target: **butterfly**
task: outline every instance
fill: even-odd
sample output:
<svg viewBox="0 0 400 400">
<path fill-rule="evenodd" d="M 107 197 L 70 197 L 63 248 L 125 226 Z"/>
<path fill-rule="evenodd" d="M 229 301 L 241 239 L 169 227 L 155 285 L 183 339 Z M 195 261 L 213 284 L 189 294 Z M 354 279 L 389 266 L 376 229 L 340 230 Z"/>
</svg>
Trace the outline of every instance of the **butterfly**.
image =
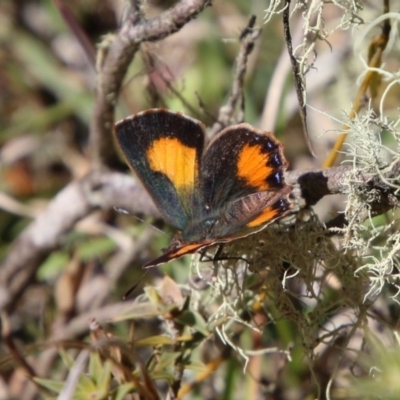
<svg viewBox="0 0 400 400">
<path fill-rule="evenodd" d="M 259 130 L 246 123 L 226 127 L 206 145 L 205 127 L 201 122 L 178 112 L 173 112 L 166 109 L 150 109 L 116 122 L 115 131 L 117 142 L 128 164 L 143 184 L 167 223 L 179 230 L 179 235 L 161 256 L 145 264 L 144 268 L 152 267 L 200 250 L 212 245 L 225 243 L 262 230 L 267 225 L 286 215 L 292 207 L 289 197 L 292 188 L 285 183 L 284 174 L 288 164 L 283 153 L 283 145 L 269 132 Z"/>
</svg>

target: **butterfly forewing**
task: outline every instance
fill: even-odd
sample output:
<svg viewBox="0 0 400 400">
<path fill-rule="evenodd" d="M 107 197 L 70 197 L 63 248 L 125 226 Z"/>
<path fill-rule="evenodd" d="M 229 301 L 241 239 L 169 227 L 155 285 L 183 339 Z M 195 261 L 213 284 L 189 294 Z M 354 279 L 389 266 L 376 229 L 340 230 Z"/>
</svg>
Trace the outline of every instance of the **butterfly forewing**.
<svg viewBox="0 0 400 400">
<path fill-rule="evenodd" d="M 199 167 L 204 145 L 204 127 L 200 122 L 178 113 L 174 113 L 163 109 L 156 109 L 143 112 L 118 122 L 115 129 L 118 143 L 129 165 L 137 175 L 147 190 L 167 222 L 181 231 L 191 217 L 194 206 L 193 202 L 197 199 Z"/>
</svg>

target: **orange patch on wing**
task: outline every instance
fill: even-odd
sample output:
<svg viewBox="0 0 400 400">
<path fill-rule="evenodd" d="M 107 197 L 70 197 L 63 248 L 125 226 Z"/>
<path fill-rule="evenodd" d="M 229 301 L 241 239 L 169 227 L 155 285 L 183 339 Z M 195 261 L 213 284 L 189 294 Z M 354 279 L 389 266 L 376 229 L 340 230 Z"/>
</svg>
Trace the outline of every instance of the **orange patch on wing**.
<svg viewBox="0 0 400 400">
<path fill-rule="evenodd" d="M 238 176 L 243 179 L 250 185 L 257 188 L 261 191 L 264 191 L 269 189 L 266 179 L 273 171 L 272 167 L 267 166 L 268 158 L 268 154 L 262 152 L 261 146 L 257 145 L 253 146 L 246 144 L 240 153 L 237 164 Z"/>
<path fill-rule="evenodd" d="M 279 209 L 269 207 L 265 209 L 264 209 L 262 213 L 253 220 L 248 223 L 247 226 L 248 228 L 252 228 L 260 225 L 265 224 L 277 217 L 279 213 Z"/>
<path fill-rule="evenodd" d="M 159 172 L 167 176 L 176 188 L 178 192 L 181 191 L 193 190 L 198 169 L 196 157 L 196 149 L 184 145 L 176 138 L 161 138 L 153 143 L 151 147 L 147 151 L 146 155 L 151 169 L 156 172 Z"/>
<path fill-rule="evenodd" d="M 179 257 L 183 255 L 193 253 L 197 251 L 199 249 L 206 246 L 203 244 L 195 243 L 197 244 L 189 244 L 185 245 L 177 250 L 176 252 L 172 252 L 171 255 L 174 258 Z"/>
</svg>

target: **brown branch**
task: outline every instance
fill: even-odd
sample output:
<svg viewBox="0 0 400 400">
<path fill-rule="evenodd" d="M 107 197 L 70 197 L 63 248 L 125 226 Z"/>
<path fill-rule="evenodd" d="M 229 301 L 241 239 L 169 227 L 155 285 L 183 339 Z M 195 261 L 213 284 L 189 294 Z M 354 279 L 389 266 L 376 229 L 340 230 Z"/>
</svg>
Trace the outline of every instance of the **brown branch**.
<svg viewBox="0 0 400 400">
<path fill-rule="evenodd" d="M 309 135 L 307 123 L 307 111 L 305 99 L 306 87 L 306 82 L 304 78 L 304 72 L 300 70 L 299 64 L 297 60 L 293 50 L 292 39 L 290 28 L 290 6 L 291 0 L 286 0 L 286 5 L 282 15 L 283 19 L 284 35 L 290 60 L 292 66 L 292 70 L 298 102 L 303 131 L 307 146 L 311 154 L 315 157 L 315 155 Z"/>
<path fill-rule="evenodd" d="M 94 307 L 86 312 L 82 312 L 69 321 L 64 321 L 61 325 L 57 320 L 53 323 L 51 335 L 47 340 L 35 363 L 35 376 L 48 376 L 50 370 L 59 354 L 59 349 L 64 348 L 68 349 L 73 348 L 87 348 L 85 344 L 72 339 L 85 334 L 93 327 L 93 321 L 95 320 L 97 324 L 105 324 L 114 321 L 128 312 L 136 311 L 138 315 L 155 315 L 157 311 L 154 305 L 148 304 L 138 304 L 133 301 L 124 301 L 115 304 L 99 307 L 91 306 Z M 23 395 L 19 398 L 37 398 L 35 388 L 31 388 L 30 392 L 31 396 L 29 396 L 25 388 Z M 103 296 L 109 296 L 106 291 Z"/>
<path fill-rule="evenodd" d="M 16 300 L 35 274 L 37 269 L 46 258 L 50 252 L 58 248 L 63 242 L 64 236 L 74 228 L 75 223 L 88 215 L 93 211 L 99 208 L 108 210 L 116 207 L 124 209 L 132 213 L 142 213 L 154 216 L 159 216 L 158 212 L 145 191 L 139 186 L 133 178 L 123 174 L 96 171 L 79 180 L 74 181 L 61 191 L 50 203 L 46 210 L 30 224 L 14 243 L 9 253 L 0 268 L 0 309 L 11 310 L 15 305 Z"/>
<path fill-rule="evenodd" d="M 231 348 L 226 345 L 223 350 L 221 355 L 218 356 L 207 363 L 203 371 L 197 374 L 192 382 L 186 384 L 182 386 L 177 395 L 177 400 L 181 400 L 187 395 L 194 390 L 195 387 L 199 385 L 216 372 L 221 365 L 230 357 L 231 353 Z"/>
<path fill-rule="evenodd" d="M 329 169 L 316 169 L 293 171 L 287 172 L 286 178 L 288 183 L 294 187 L 294 197 L 299 198 L 303 198 L 308 206 L 311 206 L 315 204 L 323 197 L 330 194 L 345 193 L 347 189 L 343 182 L 344 182 L 344 175 L 350 171 L 351 171 L 352 167 L 346 166 L 342 166 Z"/>
<path fill-rule="evenodd" d="M 95 48 L 85 31 L 82 28 L 70 7 L 61 0 L 52 0 L 55 6 L 63 19 L 64 22 L 68 27 L 71 33 L 75 38 L 78 42 L 83 50 L 88 60 L 89 64 L 93 69 L 95 65 L 96 53 Z"/>
<path fill-rule="evenodd" d="M 98 65 L 98 78 L 96 98 L 90 129 L 90 147 L 92 159 L 96 165 L 114 165 L 117 157 L 112 135 L 115 108 L 119 92 L 128 67 L 142 42 L 159 40 L 177 31 L 192 19 L 209 4 L 209 0 L 182 0 L 173 7 L 164 12 L 156 18 L 144 20 L 140 6 L 130 8 L 118 33 L 103 53 L 104 57 Z"/>
<path fill-rule="evenodd" d="M 243 121 L 244 117 L 244 99 L 243 92 L 244 80 L 247 68 L 247 64 L 248 58 L 254 47 L 255 42 L 262 31 L 258 28 L 254 28 L 255 20 L 253 16 L 250 20 L 248 25 L 242 33 L 240 38 L 241 40 L 241 45 L 235 61 L 235 65 L 231 90 L 226 104 L 220 108 L 219 114 L 217 120 L 208 133 L 209 137 L 213 137 L 217 133 L 226 127 Z"/>
<path fill-rule="evenodd" d="M 33 378 L 36 374 L 32 366 L 28 362 L 17 345 L 16 344 L 11 332 L 12 331 L 8 315 L 6 313 L 2 313 L 1 322 L 1 337 L 3 342 L 5 346 L 8 350 L 15 364 L 19 365 L 29 377 Z"/>
<path fill-rule="evenodd" d="M 85 217 L 96 208 L 110 209 L 115 206 L 135 213 L 140 212 L 158 216 L 157 210 L 144 192 L 138 188 L 133 180 L 121 175 L 97 171 L 78 181 L 72 182 L 53 199 L 46 211 L 33 222 L 17 239 L 5 260 L 0 271 L 0 309 L 12 310 L 19 296 L 35 274 L 38 268 L 47 257 L 49 253 L 61 245 L 65 234 L 72 230 L 76 222 Z M 159 40 L 175 32 L 192 19 L 205 7 L 209 4 L 209 0 L 182 0 L 173 7 L 155 18 L 146 21 L 142 18 L 140 1 L 135 1 L 126 14 L 122 27 L 109 46 L 105 48 L 98 60 L 99 74 L 95 105 L 90 128 L 90 147 L 95 167 L 99 167 L 103 162 L 108 165 L 117 159 L 112 136 L 116 100 L 128 67 L 141 42 Z"/>
<path fill-rule="evenodd" d="M 59 193 L 50 204 L 44 213 L 35 220 L 21 235 L 14 244 L 0 269 L 0 309 L 12 310 L 18 297 L 49 253 L 60 246 L 63 242 L 64 235 L 73 229 L 75 223 L 97 208 L 108 210 L 114 207 L 122 208 L 133 214 L 141 213 L 155 217 L 160 216 L 145 190 L 137 184 L 134 178 L 123 174 L 97 171 L 92 173 L 80 180 L 72 183 Z M 298 171 L 291 171 L 287 173 L 287 182 L 293 186 L 293 197 L 303 199 L 309 207 L 313 205 L 326 195 L 341 193 L 346 194 L 349 189 L 345 183 L 345 176 L 354 168 L 351 166 L 341 166 L 323 170 L 319 169 Z M 396 188 L 387 183 L 390 180 L 392 185 L 400 185 L 400 161 L 396 161 L 382 173 L 383 179 L 377 174 L 367 173 L 361 173 L 357 176 L 359 188 L 367 191 L 376 190 L 379 194 L 379 201 L 370 205 L 373 215 L 381 214 L 392 208 L 400 206 L 400 194 L 396 193 Z"/>
<path fill-rule="evenodd" d="M 298 171 L 291 171 L 287 173 L 287 179 L 288 183 L 294 186 L 294 196 L 303 198 L 309 206 L 316 204 L 322 198 L 327 195 L 334 194 L 347 194 L 348 190 L 348 186 L 345 182 L 347 181 L 345 175 L 354 170 L 354 166 L 340 166 L 327 169 L 318 169 Z M 364 173 L 360 171 L 357 175 L 358 183 L 352 183 L 359 192 L 370 192 L 374 189 L 377 192 L 375 197 L 380 200 L 370 204 L 372 215 L 378 215 L 400 205 L 400 196 L 396 187 L 400 186 L 400 160 L 397 160 L 379 174 L 375 173 Z"/>
</svg>

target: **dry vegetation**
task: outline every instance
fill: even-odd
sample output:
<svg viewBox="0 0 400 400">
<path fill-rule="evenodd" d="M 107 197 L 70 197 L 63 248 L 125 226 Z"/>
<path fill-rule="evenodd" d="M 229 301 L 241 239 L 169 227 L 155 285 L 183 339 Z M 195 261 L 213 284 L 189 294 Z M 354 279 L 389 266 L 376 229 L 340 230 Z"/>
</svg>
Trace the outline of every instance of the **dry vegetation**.
<svg viewBox="0 0 400 400">
<path fill-rule="evenodd" d="M 400 117 L 400 76 L 399 15 L 390 9 L 399 5 L 389 1 L 286 1 L 208 0 L 155 1 L 89 0 L 19 0 L 0 3 L 0 299 L 2 339 L 0 346 L 0 399 L 174 399 L 398 399 L 400 391 L 400 340 L 398 336 L 400 277 L 399 261 Z M 206 123 L 210 137 L 228 124 L 244 121 L 273 132 L 284 144 L 290 167 L 286 178 L 293 187 L 294 210 L 289 216 L 259 233 L 223 246 L 222 253 L 212 247 L 206 254 L 190 256 L 151 270 L 141 281 L 141 266 L 168 245 L 173 232 L 161 221 L 159 213 L 122 161 L 113 140 L 112 127 L 116 120 L 152 106 L 182 111 Z M 122 295 L 136 282 L 140 282 L 126 301 Z M 119 207 L 140 218 L 115 212 Z"/>
</svg>

